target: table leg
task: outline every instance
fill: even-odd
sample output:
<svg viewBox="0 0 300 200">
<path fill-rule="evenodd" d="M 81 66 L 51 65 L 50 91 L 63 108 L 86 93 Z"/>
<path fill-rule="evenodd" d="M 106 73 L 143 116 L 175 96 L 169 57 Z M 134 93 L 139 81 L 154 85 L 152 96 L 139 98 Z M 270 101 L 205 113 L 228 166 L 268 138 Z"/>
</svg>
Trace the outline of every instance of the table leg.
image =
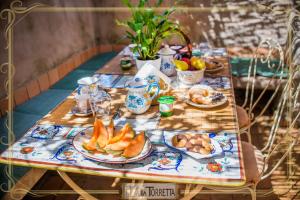
<svg viewBox="0 0 300 200">
<path fill-rule="evenodd" d="M 58 173 L 65 182 L 77 193 L 84 199 L 87 200 L 96 200 L 98 199 L 89 194 L 76 184 L 66 173 L 61 171 L 57 171 Z"/>
<path fill-rule="evenodd" d="M 144 180 L 139 180 L 138 183 L 143 184 L 144 182 Z"/>
<path fill-rule="evenodd" d="M 191 188 L 191 184 L 186 184 L 185 191 L 184 192 L 184 196 L 185 196 L 189 193 Z"/>
<path fill-rule="evenodd" d="M 144 185 L 144 180 L 138 180 L 138 184 L 143 185 Z M 145 197 L 141 197 L 140 200 L 147 200 L 147 198 Z"/>
<path fill-rule="evenodd" d="M 113 183 L 112 183 L 111 187 L 116 187 L 118 183 L 119 183 L 121 179 L 119 178 L 115 178 Z"/>
<path fill-rule="evenodd" d="M 134 183 L 138 184 L 139 185 L 143 185 L 144 181 L 145 180 L 137 180 L 137 183 L 136 182 L 135 178 L 134 180 L 133 178 L 131 182 L 132 184 L 136 184 Z M 144 200 L 142 199 L 146 199 L 146 196 L 145 198 L 141 197 L 138 199 Z M 132 191 L 133 195 L 135 192 L 136 191 Z M 132 200 L 132 198 L 127 199 L 130 200 Z"/>
<path fill-rule="evenodd" d="M 131 183 L 134 184 L 135 184 L 135 179 L 132 179 Z M 127 200 L 133 200 L 131 197 Z M 135 190 L 132 192 L 135 193 Z"/>
<path fill-rule="evenodd" d="M 201 185 L 196 185 L 194 189 L 191 190 L 191 184 L 187 184 L 186 187 L 184 194 L 184 197 L 180 199 L 183 200 L 189 200 L 196 196 L 202 189 L 204 187 Z"/>
</svg>

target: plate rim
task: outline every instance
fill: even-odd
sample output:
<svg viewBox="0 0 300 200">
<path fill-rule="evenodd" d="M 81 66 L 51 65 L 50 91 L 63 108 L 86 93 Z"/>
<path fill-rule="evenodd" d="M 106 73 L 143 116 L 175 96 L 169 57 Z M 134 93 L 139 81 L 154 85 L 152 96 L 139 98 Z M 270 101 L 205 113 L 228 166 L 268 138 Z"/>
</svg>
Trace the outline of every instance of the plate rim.
<svg viewBox="0 0 300 200">
<path fill-rule="evenodd" d="M 145 143 L 145 145 L 147 141 L 148 143 L 149 141 L 150 147 L 147 153 L 141 157 L 140 158 L 130 159 L 123 161 L 110 161 L 102 159 L 95 158 L 88 155 L 87 155 L 79 150 L 74 143 L 75 138 L 82 132 L 80 131 L 73 137 L 72 141 L 72 145 L 79 153 L 83 155 L 83 157 L 90 159 L 94 161 L 101 162 L 108 164 L 123 164 L 135 162 L 141 160 L 142 160 L 147 157 L 152 153 L 153 147 L 153 146 L 149 138 L 146 136 L 147 139 Z M 89 129 L 89 128 L 85 130 L 85 131 Z M 90 128 L 92 128 L 91 126 Z"/>
<path fill-rule="evenodd" d="M 186 100 L 186 103 L 192 106 L 199 108 L 213 108 L 218 107 L 225 104 L 228 100 L 226 96 L 225 95 L 224 101 L 222 101 L 218 104 L 213 104 L 209 105 L 203 104 L 198 104 L 193 102 L 189 99 Z"/>
</svg>

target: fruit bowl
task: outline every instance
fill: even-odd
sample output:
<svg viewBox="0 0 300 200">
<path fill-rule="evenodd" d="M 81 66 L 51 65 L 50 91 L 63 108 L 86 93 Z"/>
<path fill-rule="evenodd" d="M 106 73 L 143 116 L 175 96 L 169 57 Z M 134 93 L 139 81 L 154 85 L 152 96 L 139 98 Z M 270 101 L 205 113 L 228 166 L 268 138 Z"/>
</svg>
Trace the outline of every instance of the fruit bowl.
<svg viewBox="0 0 300 200">
<path fill-rule="evenodd" d="M 201 82 L 204 76 L 204 74 L 205 68 L 201 70 L 191 71 L 186 71 L 178 70 L 177 68 L 177 75 L 179 80 L 183 83 L 189 85 L 197 84 L 197 83 Z"/>
<path fill-rule="evenodd" d="M 200 82 L 203 78 L 204 76 L 204 72 L 206 68 L 204 60 L 201 60 L 203 59 L 197 57 L 187 58 L 183 57 L 185 58 L 181 58 L 181 60 L 174 60 L 174 63 L 176 67 L 177 74 L 179 81 L 185 84 L 190 85 L 196 84 Z"/>
</svg>

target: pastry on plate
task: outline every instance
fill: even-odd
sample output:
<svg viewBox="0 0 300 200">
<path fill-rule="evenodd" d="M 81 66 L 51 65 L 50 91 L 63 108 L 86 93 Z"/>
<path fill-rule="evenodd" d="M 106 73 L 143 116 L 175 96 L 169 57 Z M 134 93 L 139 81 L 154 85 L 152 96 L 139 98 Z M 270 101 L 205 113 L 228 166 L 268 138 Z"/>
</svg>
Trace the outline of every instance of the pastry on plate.
<svg viewBox="0 0 300 200">
<path fill-rule="evenodd" d="M 197 104 L 200 104 L 209 105 L 217 103 L 223 100 L 225 97 L 223 94 L 223 93 L 215 91 L 212 89 L 207 88 L 195 87 L 196 88 L 191 88 L 189 91 L 189 97 L 191 101 Z"/>
<path fill-rule="evenodd" d="M 222 63 L 213 57 L 208 57 L 204 59 L 205 61 L 206 68 L 207 70 L 211 70 L 215 69 L 220 68 L 222 67 Z"/>
<path fill-rule="evenodd" d="M 187 150 L 188 151 L 196 153 L 201 153 L 199 154 L 207 155 L 211 153 L 213 149 L 213 147 L 211 143 L 211 140 L 207 134 L 179 134 L 172 137 L 172 145 L 177 148 L 186 148 Z"/>
</svg>

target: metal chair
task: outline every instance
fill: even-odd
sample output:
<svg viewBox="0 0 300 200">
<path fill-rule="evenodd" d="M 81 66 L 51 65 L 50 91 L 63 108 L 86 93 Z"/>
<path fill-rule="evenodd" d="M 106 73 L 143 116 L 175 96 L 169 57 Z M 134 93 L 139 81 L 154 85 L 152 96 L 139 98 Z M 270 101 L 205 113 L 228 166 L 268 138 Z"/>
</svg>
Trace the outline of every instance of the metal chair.
<svg viewBox="0 0 300 200">
<path fill-rule="evenodd" d="M 264 113 L 269 109 L 272 102 L 274 102 L 277 96 L 282 89 L 282 85 L 286 85 L 287 81 L 284 77 L 284 71 L 286 70 L 284 67 L 284 55 L 283 51 L 281 47 L 278 43 L 271 39 L 267 39 L 262 41 L 258 46 L 251 61 L 249 66 L 246 87 L 245 99 L 242 106 L 237 106 L 237 115 L 241 134 L 246 133 L 249 142 L 252 143 L 251 136 L 251 128 Z M 269 78 L 263 79 L 265 83 L 261 83 L 262 79 L 258 80 L 257 73 L 257 64 L 259 60 L 262 63 L 266 63 L 269 69 L 274 70 L 274 74 Z M 262 102 L 262 97 L 269 89 L 273 89 L 274 91 L 270 98 L 267 102 Z M 255 91 L 255 86 L 258 84 L 263 85 L 263 89 L 256 99 L 254 96 Z M 276 66 L 275 64 L 271 64 L 272 54 L 273 56 L 276 52 L 279 56 L 279 64 Z M 259 103 L 263 103 L 265 105 L 256 116 L 253 111 Z M 261 57 L 259 51 L 266 46 L 268 50 L 266 57 Z"/>
<path fill-rule="evenodd" d="M 266 145 L 259 151 L 254 145 L 246 142 L 242 142 L 243 157 L 245 169 L 246 181 L 245 185 L 238 187 L 214 186 L 207 186 L 205 185 L 199 188 L 195 187 L 196 192 L 192 193 L 186 192 L 188 198 L 182 198 L 185 199 L 190 199 L 198 193 L 204 188 L 220 192 L 226 192 L 224 193 L 248 190 L 252 196 L 252 200 L 256 200 L 256 188 L 259 183 L 270 176 L 284 161 L 297 143 L 300 135 L 299 127 L 295 127 L 299 129 L 294 129 L 300 116 L 300 112 L 294 115 L 293 110 L 295 106 L 299 101 L 297 95 L 300 91 L 300 83 L 295 83 L 294 79 L 294 75 L 296 72 L 295 68 L 289 72 L 289 76 L 283 89 L 278 102 L 278 105 L 274 113 L 272 120 L 273 121 Z M 288 127 L 284 128 L 285 133 L 279 134 L 282 129 L 280 129 L 280 122 L 281 124 L 283 114 L 287 114 L 291 119 Z M 270 161 L 276 154 L 284 149 L 283 155 L 274 163 Z M 251 112 L 256 103 L 250 103 L 250 110 Z M 191 188 L 190 184 L 187 188 Z M 288 94 L 294 94 L 291 96 Z M 287 146 L 287 148 L 282 148 Z"/>
</svg>

